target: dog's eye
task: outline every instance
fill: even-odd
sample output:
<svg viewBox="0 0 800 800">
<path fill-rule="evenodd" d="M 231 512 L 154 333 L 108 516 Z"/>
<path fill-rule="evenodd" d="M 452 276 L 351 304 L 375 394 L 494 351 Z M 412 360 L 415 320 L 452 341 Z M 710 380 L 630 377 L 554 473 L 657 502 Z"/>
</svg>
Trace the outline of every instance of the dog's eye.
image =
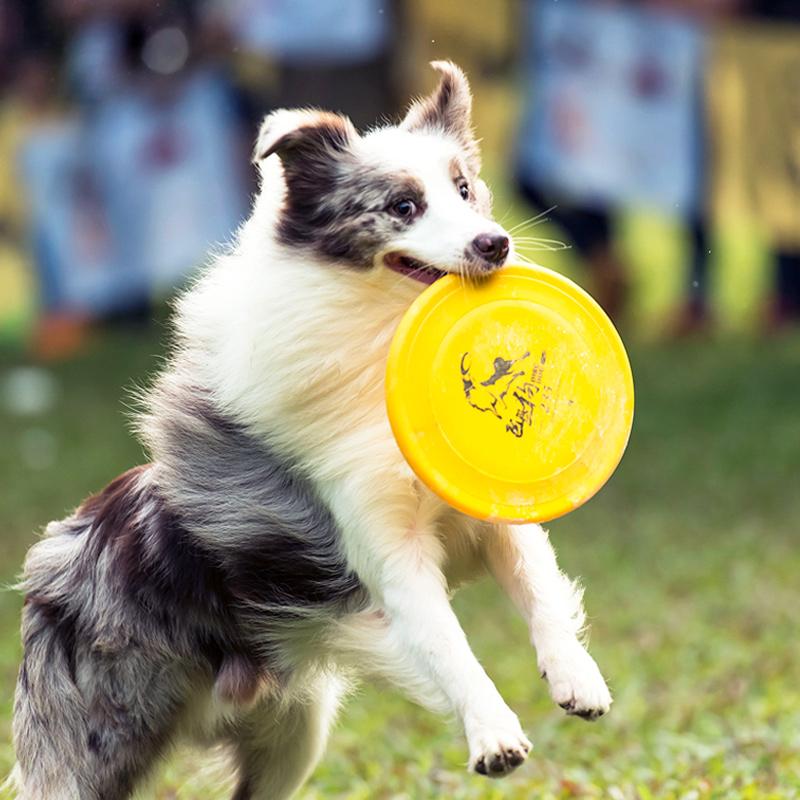
<svg viewBox="0 0 800 800">
<path fill-rule="evenodd" d="M 403 199 L 396 202 L 390 207 L 390 211 L 396 216 L 402 218 L 411 218 L 416 213 L 417 207 L 414 201 L 409 199 Z"/>
<path fill-rule="evenodd" d="M 459 184 L 458 188 L 461 198 L 466 201 L 470 199 L 470 194 L 468 184 L 464 182 L 464 183 Z"/>
</svg>

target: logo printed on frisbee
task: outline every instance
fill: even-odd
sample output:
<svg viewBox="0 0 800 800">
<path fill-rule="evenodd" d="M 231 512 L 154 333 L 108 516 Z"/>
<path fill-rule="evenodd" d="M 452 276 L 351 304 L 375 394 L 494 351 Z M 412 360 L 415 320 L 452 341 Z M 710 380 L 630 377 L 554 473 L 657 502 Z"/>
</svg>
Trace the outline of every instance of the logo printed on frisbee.
<svg viewBox="0 0 800 800">
<path fill-rule="evenodd" d="M 487 380 L 476 382 L 471 365 L 470 353 L 463 353 L 460 366 L 465 396 L 469 404 L 478 411 L 489 411 L 505 424 L 505 431 L 519 438 L 534 425 L 537 414 L 542 413 L 552 416 L 558 403 L 562 401 L 553 387 L 543 381 L 547 354 L 543 351 L 539 359 L 532 368 L 526 361 L 532 354 L 527 350 L 521 357 L 511 361 L 499 356 L 493 360 L 493 374 Z M 575 401 L 567 399 L 569 406 Z"/>
<path fill-rule="evenodd" d="M 483 520 L 542 522 L 568 513 L 595 494 L 615 470 L 627 443 L 633 419 L 633 383 L 627 356 L 616 329 L 596 302 L 574 283 L 550 270 L 510 265 L 477 284 L 450 275 L 436 281 L 417 298 L 400 323 L 390 349 L 386 379 L 387 413 L 399 447 L 414 472 L 430 489 L 455 508 Z"/>
</svg>

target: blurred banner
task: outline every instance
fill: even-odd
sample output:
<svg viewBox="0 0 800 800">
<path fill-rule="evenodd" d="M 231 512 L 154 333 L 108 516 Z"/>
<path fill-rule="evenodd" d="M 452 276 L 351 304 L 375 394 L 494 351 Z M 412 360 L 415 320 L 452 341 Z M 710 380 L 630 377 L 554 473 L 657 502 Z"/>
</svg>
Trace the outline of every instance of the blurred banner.
<svg viewBox="0 0 800 800">
<path fill-rule="evenodd" d="M 708 97 L 714 156 L 712 164 L 711 199 L 714 216 L 723 224 L 759 223 L 775 248 L 788 251 L 800 252 L 800 27 L 784 25 L 750 24 L 724 29 L 713 40 L 708 78 Z"/>
<path fill-rule="evenodd" d="M 103 104 L 89 120 L 54 124 L 33 130 L 21 155 L 22 169 L 28 186 L 33 247 L 39 273 L 43 305 L 47 308 L 67 308 L 100 315 L 121 311 L 173 286 L 206 257 L 209 248 L 228 239 L 243 218 L 245 200 L 234 128 L 227 106 L 226 86 L 209 73 L 198 73 L 164 99 L 133 91 L 122 92 Z"/>
<path fill-rule="evenodd" d="M 237 41 L 246 48 L 286 62 L 297 61 L 305 64 L 367 61 L 382 53 L 387 46 L 392 26 L 390 0 L 229 0 L 224 7 L 229 16 Z"/>
<path fill-rule="evenodd" d="M 702 155 L 702 134 L 699 118 L 699 89 L 703 67 L 704 37 L 700 28 L 688 20 L 621 5 L 566 0 L 530 4 L 533 50 L 527 71 L 527 108 L 520 145 L 520 168 L 535 184 L 579 206 L 642 205 L 684 215 L 694 214 L 700 203 L 700 162 Z"/>
</svg>

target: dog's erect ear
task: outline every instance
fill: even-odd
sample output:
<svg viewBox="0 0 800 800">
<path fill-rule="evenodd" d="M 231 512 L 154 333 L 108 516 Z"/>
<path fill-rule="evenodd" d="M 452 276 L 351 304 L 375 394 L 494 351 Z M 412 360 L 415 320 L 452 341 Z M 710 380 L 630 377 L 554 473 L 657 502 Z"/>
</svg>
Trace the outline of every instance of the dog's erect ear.
<svg viewBox="0 0 800 800">
<path fill-rule="evenodd" d="M 354 127 L 348 118 L 337 114 L 312 110 L 279 110 L 266 116 L 261 127 L 254 152 L 254 161 L 258 162 L 275 153 L 285 162 L 300 158 L 326 154 L 330 156 L 344 152 L 358 135 Z"/>
<path fill-rule="evenodd" d="M 472 103 L 471 91 L 466 77 L 462 70 L 450 61 L 435 61 L 430 65 L 442 75 L 439 85 L 430 96 L 414 103 L 400 126 L 408 131 L 427 130 L 441 130 L 454 137 L 465 147 L 477 150 L 477 145 L 473 136 L 471 115 Z"/>
</svg>

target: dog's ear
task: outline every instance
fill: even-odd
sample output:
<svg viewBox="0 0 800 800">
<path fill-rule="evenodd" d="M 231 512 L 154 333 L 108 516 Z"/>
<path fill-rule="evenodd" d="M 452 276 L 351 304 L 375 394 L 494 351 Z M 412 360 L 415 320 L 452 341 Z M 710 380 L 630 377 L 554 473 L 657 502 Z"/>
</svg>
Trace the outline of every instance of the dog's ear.
<svg viewBox="0 0 800 800">
<path fill-rule="evenodd" d="M 253 161 L 259 162 L 276 153 L 285 163 L 299 159 L 307 158 L 312 159 L 324 156 L 330 157 L 345 152 L 358 134 L 348 118 L 337 114 L 312 110 L 287 110 L 283 109 L 267 115 L 262 124 L 254 152 Z"/>
<path fill-rule="evenodd" d="M 401 125 L 403 129 L 410 131 L 427 130 L 441 130 L 453 137 L 463 146 L 477 156 L 478 148 L 472 129 L 472 97 L 468 81 L 463 71 L 450 61 L 435 61 L 430 65 L 442 75 L 439 85 L 429 97 L 419 100 L 412 105 Z"/>
</svg>

